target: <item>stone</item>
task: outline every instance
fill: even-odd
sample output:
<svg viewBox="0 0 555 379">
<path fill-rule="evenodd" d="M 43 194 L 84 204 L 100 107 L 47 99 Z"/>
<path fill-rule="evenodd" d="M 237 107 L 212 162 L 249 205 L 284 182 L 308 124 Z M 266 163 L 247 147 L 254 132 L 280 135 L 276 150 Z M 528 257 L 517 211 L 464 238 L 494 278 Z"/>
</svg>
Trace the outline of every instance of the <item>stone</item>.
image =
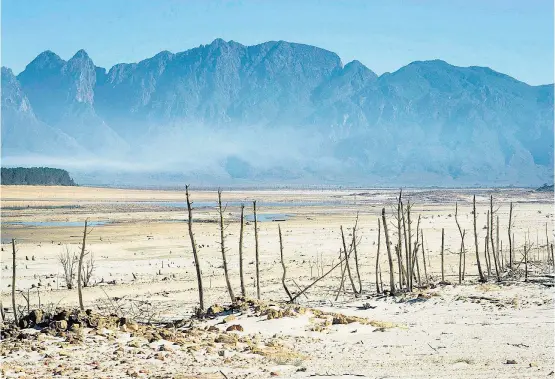
<svg viewBox="0 0 555 379">
<path fill-rule="evenodd" d="M 68 325 L 66 320 L 62 319 L 54 322 L 55 329 L 62 331 L 63 330 L 67 330 Z"/>
<path fill-rule="evenodd" d="M 230 326 L 225 330 L 228 331 L 238 331 L 243 332 L 244 330 L 242 326 L 238 324 L 235 324 Z"/>
<path fill-rule="evenodd" d="M 43 311 L 39 309 L 38 309 L 31 311 L 29 315 L 29 320 L 34 324 L 38 324 L 42 322 L 43 320 Z"/>
<path fill-rule="evenodd" d="M 224 323 L 228 323 L 232 321 L 236 320 L 236 316 L 234 315 L 230 315 L 226 317 L 225 317 L 223 321 Z"/>
<path fill-rule="evenodd" d="M 208 308 L 207 313 L 208 315 L 212 315 L 213 316 L 223 312 L 224 310 L 225 309 L 221 306 L 216 304 Z"/>
</svg>

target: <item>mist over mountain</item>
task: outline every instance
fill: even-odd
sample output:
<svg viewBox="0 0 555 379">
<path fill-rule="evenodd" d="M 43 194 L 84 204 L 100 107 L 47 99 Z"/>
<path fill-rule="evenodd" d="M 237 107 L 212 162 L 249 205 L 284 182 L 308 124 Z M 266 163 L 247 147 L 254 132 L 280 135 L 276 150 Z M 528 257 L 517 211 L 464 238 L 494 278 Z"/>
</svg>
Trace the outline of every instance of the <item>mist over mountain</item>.
<svg viewBox="0 0 555 379">
<path fill-rule="evenodd" d="M 2 165 L 53 165 L 68 169 L 79 182 L 127 184 L 176 184 L 194 180 L 207 184 L 260 183 L 383 185 L 538 185 L 553 182 L 554 85 L 532 86 L 485 67 L 457 67 L 440 60 L 413 62 L 395 72 L 378 76 L 357 60 L 344 64 L 336 54 L 316 47 L 281 41 L 249 46 L 217 39 L 210 44 L 175 54 L 165 51 L 138 63 L 118 64 L 108 70 L 96 66 L 83 49 L 66 62 L 50 50 L 39 54 L 17 77 L 7 68 L 2 67 Z"/>
</svg>

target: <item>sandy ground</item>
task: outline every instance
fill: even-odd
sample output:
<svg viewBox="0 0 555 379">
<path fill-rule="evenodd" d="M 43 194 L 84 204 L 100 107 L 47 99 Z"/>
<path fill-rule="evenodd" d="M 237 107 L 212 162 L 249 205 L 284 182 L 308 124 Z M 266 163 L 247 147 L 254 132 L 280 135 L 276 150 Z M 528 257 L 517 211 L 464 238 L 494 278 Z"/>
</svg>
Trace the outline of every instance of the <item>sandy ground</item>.
<svg viewBox="0 0 555 379">
<path fill-rule="evenodd" d="M 467 253 L 465 284 L 444 286 L 426 290 L 426 300 L 375 297 L 375 266 L 378 218 L 382 207 L 386 208 L 391 240 L 397 241 L 393 215 L 396 191 L 379 189 L 323 191 L 224 191 L 223 202 L 233 202 L 225 210 L 227 255 L 234 291 L 239 294 L 238 253 L 240 202 L 246 202 L 245 215 L 252 215 L 252 200 L 258 200 L 258 214 L 288 215 L 287 221 L 259 223 L 262 299 L 269 301 L 283 301 L 287 298 L 282 286 L 277 223 L 282 227 L 289 288 L 294 292 L 310 283 L 322 270 L 327 271 L 337 262 L 341 242 L 340 225 L 349 239 L 358 212 L 358 251 L 364 298 L 356 300 L 348 291 L 334 301 L 340 279 L 338 269 L 313 287 L 298 303 L 311 307 L 395 323 L 402 326 L 384 330 L 361 324 L 333 325 L 321 333 L 309 330 L 310 316 L 301 316 L 265 321 L 264 316 L 237 315 L 247 334 L 278 338 L 303 357 L 295 362 L 248 358 L 208 361 L 188 356 L 186 374 L 198 374 L 222 371 L 229 377 L 267 377 L 274 372 L 286 377 L 361 375 L 365 377 L 545 377 L 553 371 L 554 325 L 553 289 L 537 284 L 514 282 L 501 286 L 490 283 L 478 285 L 472 225 L 472 196 L 476 194 L 480 253 L 483 260 L 486 217 L 491 193 L 494 197 L 494 209 L 500 221 L 499 236 L 506 257 L 509 202 L 514 204 L 515 255 L 520 261 L 525 237 L 532 242 L 531 260 L 544 263 L 547 258 L 546 239 L 553 241 L 553 193 L 537 193 L 526 190 L 408 190 L 403 196 L 413 204 L 413 230 L 420 215 L 429 277 L 436 283 L 440 280 L 441 229 L 445 230 L 445 279 L 455 283 L 458 278 L 460 235 L 454 218 L 457 201 L 459 221 L 464 230 Z M 186 221 L 186 209 L 182 207 L 185 197 L 182 191 L 129 190 L 89 188 L 2 186 L 1 191 L 2 203 L 2 279 L 0 286 L 4 308 L 10 304 L 12 253 L 8 240 L 15 237 L 17 246 L 17 289 L 30 294 L 31 307 L 42 306 L 74 307 L 77 303 L 77 291 L 65 289 L 58 256 L 67 249 L 78 252 L 84 219 L 108 223 L 93 227 L 87 238 L 87 251 L 94 255 L 96 268 L 92 280 L 96 284 L 84 289 L 85 307 L 107 310 L 110 298 L 125 306 L 140 300 L 149 300 L 156 318 L 161 320 L 182 319 L 190 316 L 198 302 L 196 279 Z M 193 191 L 191 195 L 195 205 L 193 219 L 204 279 L 206 305 L 229 302 L 223 275 L 214 191 Z M 246 222 L 244 238 L 244 265 L 248 296 L 254 296 L 254 222 Z M 164 367 L 163 377 L 174 377 L 185 357 L 176 351 L 167 361 L 131 360 L 135 366 Z M 24 363 L 36 369 L 44 358 L 17 351 L 3 359 L 11 364 Z M 102 355 L 107 345 L 88 341 L 86 359 Z M 380 261 L 384 286 L 388 286 L 387 257 L 382 234 Z M 127 373 L 112 365 L 102 372 L 105 377 L 126 377 Z M 80 223 L 58 226 L 18 224 L 22 222 Z M 540 275 L 546 264 L 538 263 L 531 268 L 530 277 Z M 376 308 L 361 310 L 356 307 L 366 302 Z M 21 294 L 17 303 L 25 305 Z M 506 364 L 514 358 L 517 364 Z M 114 279 L 115 285 L 104 284 Z"/>
</svg>

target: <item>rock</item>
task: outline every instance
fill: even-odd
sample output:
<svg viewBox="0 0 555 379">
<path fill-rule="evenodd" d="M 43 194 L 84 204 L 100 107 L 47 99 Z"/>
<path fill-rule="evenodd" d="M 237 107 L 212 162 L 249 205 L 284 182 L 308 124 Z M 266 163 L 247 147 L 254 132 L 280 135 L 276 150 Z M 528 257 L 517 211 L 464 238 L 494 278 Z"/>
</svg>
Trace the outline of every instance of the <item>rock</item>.
<svg viewBox="0 0 555 379">
<path fill-rule="evenodd" d="M 223 307 L 216 304 L 208 308 L 207 313 L 209 315 L 214 316 L 224 311 L 224 309 Z"/>
<path fill-rule="evenodd" d="M 273 319 L 281 318 L 284 317 L 284 314 L 282 310 L 271 309 L 271 308 L 266 311 L 267 318 L 268 320 Z"/>
<path fill-rule="evenodd" d="M 280 376 L 279 372 L 273 371 L 271 373 L 270 371 L 270 376 Z"/>
<path fill-rule="evenodd" d="M 27 318 L 23 318 L 19 320 L 19 327 L 22 329 L 28 328 L 29 326 L 29 322 Z"/>
<path fill-rule="evenodd" d="M 57 321 L 66 320 L 67 322 L 69 314 L 66 310 L 62 310 L 62 311 L 54 316 L 54 320 Z"/>
<path fill-rule="evenodd" d="M 512 359 L 508 359 L 506 362 L 506 364 L 517 364 L 516 360 Z"/>
<path fill-rule="evenodd" d="M 128 342 L 127 346 L 137 348 L 141 347 L 141 343 L 140 342 L 136 340 L 131 340 L 133 341 Z"/>
<path fill-rule="evenodd" d="M 236 318 L 236 316 L 234 315 L 230 315 L 226 317 L 225 317 L 223 321 L 224 323 L 228 323 L 235 320 Z"/>
<path fill-rule="evenodd" d="M 120 331 L 123 332 L 127 332 L 127 327 L 124 323 L 123 325 L 120 325 Z"/>
<path fill-rule="evenodd" d="M 51 329 L 55 329 L 59 331 L 62 331 L 67 330 L 67 321 L 65 320 L 58 320 L 51 323 L 50 326 Z"/>
<path fill-rule="evenodd" d="M 128 330 L 135 332 L 137 332 L 139 328 L 139 326 L 136 322 L 130 321 L 126 324 Z"/>
<path fill-rule="evenodd" d="M 206 329 L 210 332 L 219 332 L 219 329 L 216 327 L 212 325 Z"/>
<path fill-rule="evenodd" d="M 235 324 L 230 326 L 225 330 L 228 331 L 238 331 L 243 332 L 244 330 L 242 326 L 238 324 Z"/>
<path fill-rule="evenodd" d="M 537 362 L 531 362 L 530 364 L 529 362 L 529 367 L 538 367 L 538 366 Z"/>
<path fill-rule="evenodd" d="M 340 315 L 335 316 L 332 321 L 332 325 L 343 324 L 347 324 L 349 323 L 347 318 L 343 315 L 339 314 Z"/>
<path fill-rule="evenodd" d="M 33 323 L 34 324 L 38 324 L 42 322 L 43 320 L 43 311 L 38 309 L 31 311 L 29 315 L 29 321 Z"/>
</svg>

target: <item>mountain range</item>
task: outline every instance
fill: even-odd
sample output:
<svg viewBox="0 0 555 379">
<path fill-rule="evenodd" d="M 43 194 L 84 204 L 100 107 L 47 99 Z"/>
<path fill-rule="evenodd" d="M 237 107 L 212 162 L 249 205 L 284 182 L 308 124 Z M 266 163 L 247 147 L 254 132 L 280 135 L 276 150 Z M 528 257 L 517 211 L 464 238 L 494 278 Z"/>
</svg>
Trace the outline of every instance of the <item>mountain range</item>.
<svg viewBox="0 0 555 379">
<path fill-rule="evenodd" d="M 415 61 L 392 73 L 378 75 L 357 60 L 344 64 L 337 54 L 317 47 L 282 41 L 272 41 L 253 46 L 217 39 L 211 43 L 179 53 L 164 51 L 137 63 L 120 63 L 107 70 L 97 66 L 83 49 L 66 61 L 51 51 L 42 52 L 17 76 L 8 68 L 2 66 L 2 165 L 54 165 L 68 169 L 79 182 L 82 176 L 95 183 L 130 182 L 136 183 L 199 181 L 205 183 L 314 183 L 373 185 L 536 185 L 553 182 L 554 120 L 554 84 L 532 86 L 486 67 L 457 67 L 440 60 Z"/>
</svg>

